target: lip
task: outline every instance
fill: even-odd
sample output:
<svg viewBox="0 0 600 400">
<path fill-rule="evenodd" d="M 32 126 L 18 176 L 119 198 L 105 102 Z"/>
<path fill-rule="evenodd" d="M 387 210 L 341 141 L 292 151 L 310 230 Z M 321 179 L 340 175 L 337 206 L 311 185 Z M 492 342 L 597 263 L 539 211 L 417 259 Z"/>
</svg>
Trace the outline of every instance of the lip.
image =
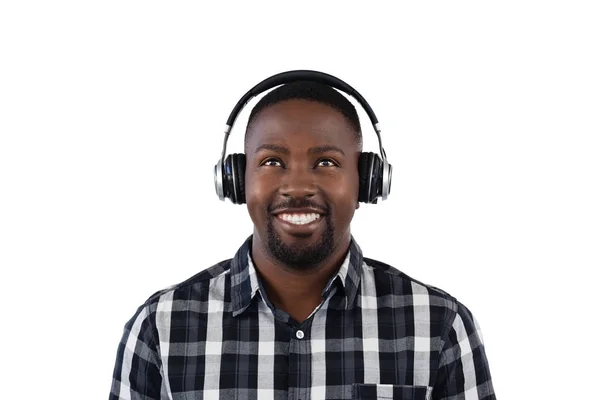
<svg viewBox="0 0 600 400">
<path fill-rule="evenodd" d="M 318 214 L 322 217 L 327 214 L 324 210 L 315 208 L 285 208 L 281 209 L 278 209 L 271 213 L 276 216 L 283 214 L 310 214 L 314 213 Z M 320 217 L 319 220 L 321 219 Z"/>
<path fill-rule="evenodd" d="M 308 237 L 317 230 L 325 218 L 321 210 L 307 209 L 291 209 L 287 209 L 285 210 L 280 210 L 275 214 L 274 212 L 274 220 L 281 230 L 287 234 L 294 236 Z M 292 223 L 281 218 L 280 215 L 290 213 L 316 213 L 320 215 L 319 218 L 309 223 L 301 225 Z"/>
</svg>

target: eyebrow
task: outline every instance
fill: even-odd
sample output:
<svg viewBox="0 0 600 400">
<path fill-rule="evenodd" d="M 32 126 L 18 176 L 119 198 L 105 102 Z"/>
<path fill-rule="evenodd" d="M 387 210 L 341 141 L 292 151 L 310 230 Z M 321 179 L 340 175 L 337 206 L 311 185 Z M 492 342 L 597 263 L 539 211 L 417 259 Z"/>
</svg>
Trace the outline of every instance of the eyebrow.
<svg viewBox="0 0 600 400">
<path fill-rule="evenodd" d="M 309 154 L 322 154 L 327 152 L 331 152 L 331 151 L 340 153 L 341 155 L 345 156 L 344 151 L 340 148 L 336 146 L 332 145 L 326 145 L 320 146 L 311 147 L 308 151 Z M 255 152 L 259 152 L 261 150 L 269 150 L 281 153 L 286 155 L 290 155 L 290 150 L 286 147 L 274 144 L 264 144 L 257 147 Z"/>
<path fill-rule="evenodd" d="M 311 154 L 320 154 L 333 151 L 333 152 L 337 152 L 344 156 L 346 156 L 345 155 L 344 151 L 340 148 L 336 146 L 332 145 L 327 145 L 323 146 L 319 146 L 310 148 L 308 151 Z"/>
<path fill-rule="evenodd" d="M 290 150 L 288 148 L 281 146 L 273 144 L 263 144 L 256 148 L 255 152 L 259 152 L 261 150 L 269 150 L 281 153 L 288 155 L 290 154 Z"/>
</svg>

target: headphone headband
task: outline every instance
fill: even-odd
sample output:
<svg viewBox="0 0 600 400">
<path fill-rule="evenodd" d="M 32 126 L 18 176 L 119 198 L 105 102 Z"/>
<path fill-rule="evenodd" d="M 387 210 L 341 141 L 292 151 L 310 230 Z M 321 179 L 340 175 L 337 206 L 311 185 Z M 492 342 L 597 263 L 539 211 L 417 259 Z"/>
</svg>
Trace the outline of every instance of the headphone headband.
<svg viewBox="0 0 600 400">
<path fill-rule="evenodd" d="M 237 103 L 228 117 L 224 131 L 225 135 L 221 157 L 215 168 L 215 185 L 217 193 L 220 199 L 223 200 L 228 196 L 225 192 L 223 175 L 231 176 L 234 181 L 238 180 L 226 170 L 225 165 L 226 146 L 230 133 L 237 118 L 247 103 L 254 97 L 270 89 L 280 85 L 296 81 L 312 81 L 321 83 L 344 92 L 358 101 L 367 114 L 377 135 L 381 157 L 381 171 L 377 173 L 381 180 L 377 185 L 373 193 L 379 193 L 384 201 L 389 194 L 391 179 L 392 168 L 389 164 L 383 147 L 380 133 L 381 131 L 377 117 L 371 107 L 361 94 L 347 83 L 332 75 L 317 71 L 311 70 L 292 70 L 276 74 L 263 80 L 250 89 Z M 371 193 L 370 188 L 368 193 Z"/>
<path fill-rule="evenodd" d="M 248 102 L 254 97 L 268 90 L 277 86 L 295 81 L 306 80 L 314 81 L 325 84 L 340 90 L 356 99 L 368 115 L 378 138 L 379 146 L 382 159 L 387 162 L 385 151 L 383 148 L 380 133 L 381 131 L 377 117 L 369 104 L 360 93 L 351 86 L 342 80 L 332 75 L 323 72 L 311 70 L 292 70 L 276 74 L 261 81 L 252 88 L 239 100 L 230 114 L 227 120 L 224 132 L 225 134 L 221 159 L 222 163 L 226 153 L 226 146 L 230 132 L 238 116 Z"/>
<path fill-rule="evenodd" d="M 227 121 L 227 126 L 232 127 L 237 117 L 246 104 L 254 97 L 274 87 L 295 81 L 306 80 L 322 83 L 340 90 L 355 98 L 366 111 L 373 125 L 378 132 L 378 120 L 370 106 L 361 94 L 344 81 L 332 75 L 317 71 L 307 70 L 291 70 L 293 71 L 282 72 L 265 79 L 257 84 L 244 95 L 238 102 L 232 111 Z"/>
</svg>

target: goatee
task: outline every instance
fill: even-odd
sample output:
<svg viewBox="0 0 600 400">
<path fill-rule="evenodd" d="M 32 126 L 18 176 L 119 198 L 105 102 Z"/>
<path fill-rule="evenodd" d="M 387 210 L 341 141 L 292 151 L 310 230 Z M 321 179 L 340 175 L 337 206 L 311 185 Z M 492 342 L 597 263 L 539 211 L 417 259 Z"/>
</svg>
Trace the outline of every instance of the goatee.
<svg viewBox="0 0 600 400">
<path fill-rule="evenodd" d="M 320 218 L 324 218 L 325 228 L 318 241 L 310 244 L 302 244 L 302 238 L 300 237 L 297 244 L 293 245 L 286 244 L 275 230 L 273 222 L 275 217 L 271 215 L 267 225 L 267 232 L 268 234 L 267 243 L 269 251 L 274 258 L 281 263 L 289 267 L 298 271 L 309 271 L 316 268 L 329 256 L 333 253 L 333 239 L 334 231 L 331 219 L 330 214 L 326 214 Z"/>
</svg>

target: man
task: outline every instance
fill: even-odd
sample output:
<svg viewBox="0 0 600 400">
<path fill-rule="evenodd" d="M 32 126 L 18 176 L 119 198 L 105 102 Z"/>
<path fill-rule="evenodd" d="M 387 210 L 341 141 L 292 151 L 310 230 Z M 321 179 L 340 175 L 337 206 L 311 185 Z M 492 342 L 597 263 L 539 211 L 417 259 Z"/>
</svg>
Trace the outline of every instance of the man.
<svg viewBox="0 0 600 400">
<path fill-rule="evenodd" d="M 364 257 L 349 228 L 359 201 L 362 135 L 357 111 L 347 98 L 330 86 L 312 81 L 295 81 L 281 85 L 263 97 L 252 110 L 246 130 L 244 161 L 235 161 L 245 179 L 236 178 L 239 204 L 245 202 L 255 229 L 232 259 L 224 260 L 184 282 L 151 295 L 127 324 L 118 351 L 110 399 L 117 399 L 447 399 L 496 399 L 479 328 L 469 309 L 445 292 L 417 281 L 389 265 Z"/>
</svg>

